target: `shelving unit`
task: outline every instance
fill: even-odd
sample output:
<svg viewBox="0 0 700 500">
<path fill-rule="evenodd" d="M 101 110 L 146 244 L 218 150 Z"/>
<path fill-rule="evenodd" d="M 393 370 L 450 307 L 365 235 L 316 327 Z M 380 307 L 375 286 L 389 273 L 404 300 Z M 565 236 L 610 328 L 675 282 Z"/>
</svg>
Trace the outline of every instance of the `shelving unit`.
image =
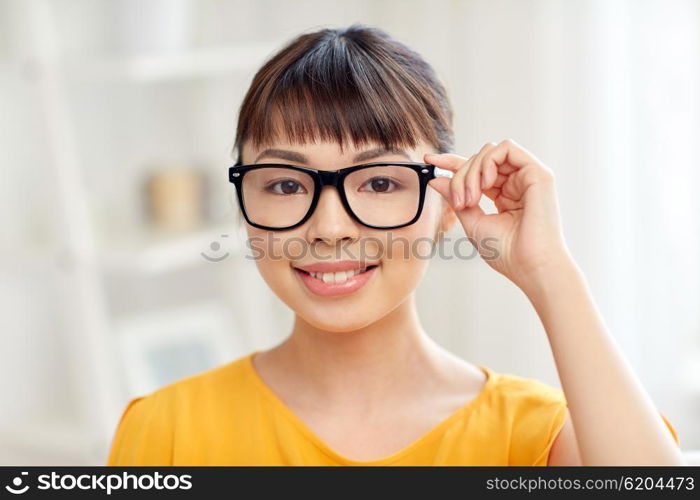
<svg viewBox="0 0 700 500">
<path fill-rule="evenodd" d="M 60 41 L 55 20 L 57 5 L 46 0 L 22 1 L 21 14 L 29 24 L 33 45 L 23 61 L 8 63 L 7 70 L 21 72 L 36 91 L 36 98 L 41 102 L 50 149 L 45 166 L 56 181 L 62 231 L 55 261 L 66 271 L 68 288 L 63 291 L 70 300 L 70 309 L 65 316 L 71 320 L 68 350 L 74 355 L 70 362 L 82 427 L 75 429 L 68 424 L 29 422 L 14 435 L 14 447 L 32 441 L 34 429 L 41 427 L 48 429 L 42 452 L 47 458 L 63 456 L 69 462 L 101 463 L 127 399 L 134 396 L 124 384 L 124 363 L 116 362 L 113 353 L 121 350 L 113 325 L 129 319 L 123 316 L 116 319 L 108 290 L 115 275 L 125 282 L 130 275 L 152 280 L 210 269 L 213 264 L 202 256 L 218 239 L 221 251 L 235 257 L 217 264 L 224 273 L 236 273 L 238 260 L 243 256 L 244 235 L 235 223 L 233 215 L 220 217 L 191 232 L 171 235 L 155 234 L 143 228 L 129 236 L 118 234 L 105 238 L 109 230 L 94 231 L 106 223 L 91 201 L 96 197 L 86 171 L 89 154 L 82 147 L 89 139 L 81 135 L 78 120 L 119 120 L 119 116 L 78 116 L 71 93 L 98 91 L 105 85 L 149 88 L 153 86 L 190 85 L 193 93 L 202 92 L 202 85 L 220 78 L 247 78 L 274 49 L 271 43 L 253 43 L 242 46 L 188 48 L 175 52 L 66 59 L 57 48 Z M 212 171 L 226 183 L 224 151 L 219 151 L 222 161 Z M 146 164 L 153 158 L 145 157 L 131 162 Z M 210 296 L 217 298 L 221 291 L 213 289 Z M 168 148 L 166 140 L 154 148 Z M 231 91 L 236 96 L 240 89 L 234 87 Z M 45 249 L 36 254 L 45 257 Z M 132 187 L 138 188 L 135 177 Z M 233 129 L 225 131 L 232 137 Z"/>
<path fill-rule="evenodd" d="M 112 249 L 106 254 L 101 263 L 103 269 L 113 272 L 121 271 L 154 274 L 176 271 L 183 268 L 217 262 L 218 258 L 223 260 L 225 253 L 230 257 L 244 257 L 245 253 L 244 243 L 245 235 L 240 229 L 234 226 L 219 225 L 206 227 L 193 232 L 178 236 L 144 238 L 128 244 L 124 244 Z M 217 244 L 221 247 L 215 250 L 211 248 L 212 244 Z M 206 256 L 212 260 L 207 261 Z"/>
</svg>

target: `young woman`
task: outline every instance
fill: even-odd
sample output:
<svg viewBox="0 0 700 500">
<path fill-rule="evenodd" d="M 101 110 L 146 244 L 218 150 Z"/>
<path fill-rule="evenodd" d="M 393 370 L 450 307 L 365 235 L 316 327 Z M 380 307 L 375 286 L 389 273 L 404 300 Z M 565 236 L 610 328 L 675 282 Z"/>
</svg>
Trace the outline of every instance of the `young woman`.
<svg viewBox="0 0 700 500">
<path fill-rule="evenodd" d="M 344 29 L 327 29 L 300 35 L 273 57 L 258 71 L 240 109 L 236 141 L 239 162 L 230 169 L 260 274 L 273 291 L 296 315 L 290 334 L 281 344 L 183 379 L 129 401 L 112 442 L 107 465 L 673 465 L 683 463 L 674 428 L 656 408 L 607 331 L 585 281 L 562 238 L 553 172 L 514 140 L 487 143 L 470 157 L 453 153 L 452 113 L 445 90 L 432 69 L 419 55 L 380 30 L 354 25 Z M 428 266 L 426 243 L 435 244 L 457 221 L 491 267 L 523 290 L 540 316 L 552 349 L 564 392 L 536 380 L 503 373 L 461 359 L 435 343 L 421 325 L 413 295 Z M 499 212 L 486 215 L 478 205 L 483 194 L 493 200 Z"/>
</svg>

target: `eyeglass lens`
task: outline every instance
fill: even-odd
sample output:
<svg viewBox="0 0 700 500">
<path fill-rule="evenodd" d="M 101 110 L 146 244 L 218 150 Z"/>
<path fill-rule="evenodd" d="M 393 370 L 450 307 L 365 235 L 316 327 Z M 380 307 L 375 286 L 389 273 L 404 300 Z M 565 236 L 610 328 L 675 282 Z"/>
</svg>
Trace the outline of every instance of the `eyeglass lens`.
<svg viewBox="0 0 700 500">
<path fill-rule="evenodd" d="M 374 226 L 395 226 L 409 223 L 416 215 L 420 200 L 420 182 L 418 172 L 405 166 L 383 165 L 354 170 L 344 178 L 344 187 L 348 203 L 351 209 L 362 222 Z M 314 180 L 309 174 L 297 170 L 280 167 L 250 169 L 242 179 L 242 190 L 244 206 L 251 221 L 257 224 L 270 227 L 284 227 L 291 226 L 301 221 L 307 213 L 312 203 L 314 192 Z"/>
</svg>

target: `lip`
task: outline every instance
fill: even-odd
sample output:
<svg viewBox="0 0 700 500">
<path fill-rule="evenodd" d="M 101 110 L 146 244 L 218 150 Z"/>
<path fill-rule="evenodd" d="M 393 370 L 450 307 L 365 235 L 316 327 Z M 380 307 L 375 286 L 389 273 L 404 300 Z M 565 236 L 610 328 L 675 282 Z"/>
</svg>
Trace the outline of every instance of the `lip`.
<svg viewBox="0 0 700 500">
<path fill-rule="evenodd" d="M 364 287 L 376 272 L 379 266 L 375 265 L 376 266 L 341 283 L 327 283 L 314 277 L 298 268 L 294 268 L 294 272 L 300 279 L 304 285 L 311 293 L 321 296 L 334 296 L 351 294 Z M 365 263 L 359 268 L 375 264 Z M 314 272 L 324 272 L 322 271 L 311 271 Z"/>
<path fill-rule="evenodd" d="M 379 265 L 379 262 L 365 262 L 353 260 L 342 260 L 344 261 L 320 262 L 304 266 L 292 266 L 298 269 L 309 272 L 323 272 L 328 273 L 341 271 L 356 270 L 362 269 L 366 267 Z"/>
</svg>

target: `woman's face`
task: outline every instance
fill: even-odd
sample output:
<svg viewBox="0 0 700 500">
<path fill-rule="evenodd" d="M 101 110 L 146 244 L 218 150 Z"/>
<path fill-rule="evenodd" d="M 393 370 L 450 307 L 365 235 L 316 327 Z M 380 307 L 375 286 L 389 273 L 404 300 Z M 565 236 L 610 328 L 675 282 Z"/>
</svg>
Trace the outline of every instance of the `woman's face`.
<svg viewBox="0 0 700 500">
<path fill-rule="evenodd" d="M 337 190 L 331 186 L 324 186 L 314 213 L 304 224 L 290 230 L 269 231 L 256 228 L 246 223 L 250 246 L 254 251 L 257 266 L 263 278 L 276 295 L 307 323 L 319 329 L 336 332 L 351 331 L 362 328 L 382 318 L 410 296 L 424 275 L 438 229 L 445 232 L 456 220 L 456 216 L 437 191 L 427 187 L 424 207 L 420 217 L 414 224 L 397 229 L 381 230 L 365 227 L 354 220 L 345 210 Z M 375 155 L 356 160 L 360 153 L 381 149 L 377 144 L 357 147 L 349 143 L 342 152 L 336 142 L 307 143 L 301 146 L 282 141 L 256 149 L 246 144 L 243 148 L 243 164 L 262 163 L 282 163 L 320 170 L 335 170 L 361 163 L 384 161 L 402 161 L 423 162 L 423 155 L 435 150 L 422 143 L 414 149 L 403 149 L 406 155 L 381 150 Z M 345 261 L 335 273 L 315 276 L 298 269 L 316 264 L 332 265 Z M 279 150 L 304 156 L 307 161 L 292 161 Z M 352 274 L 370 265 L 376 266 L 358 274 Z M 264 153 L 272 148 L 278 152 Z"/>
</svg>

